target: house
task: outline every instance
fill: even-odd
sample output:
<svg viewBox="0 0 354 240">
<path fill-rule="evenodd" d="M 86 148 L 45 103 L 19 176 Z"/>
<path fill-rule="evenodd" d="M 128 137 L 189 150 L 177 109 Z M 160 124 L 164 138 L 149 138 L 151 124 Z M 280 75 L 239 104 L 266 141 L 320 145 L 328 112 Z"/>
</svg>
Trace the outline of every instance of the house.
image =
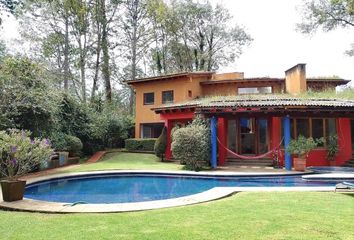
<svg viewBox="0 0 354 240">
<path fill-rule="evenodd" d="M 287 70 L 284 78 L 261 77 L 257 78 L 245 78 L 244 73 L 238 72 L 219 74 L 212 72 L 189 72 L 139 79 L 127 82 L 135 89 L 136 101 L 135 136 L 139 138 L 158 137 L 163 127 L 167 126 L 168 144 L 165 156 L 168 160 L 172 157 L 171 150 L 171 130 L 175 124 L 183 125 L 191 121 L 197 113 L 211 119 L 211 129 L 216 131 L 217 140 L 213 140 L 212 145 L 217 148 L 212 165 L 225 165 L 229 161 L 233 161 L 236 155 L 229 153 L 233 152 L 243 156 L 259 156 L 268 152 L 277 147 L 284 148 L 292 138 L 302 135 L 315 138 L 326 137 L 336 134 L 338 136 L 339 152 L 335 160 L 336 165 L 342 165 L 352 157 L 354 146 L 354 101 L 334 99 L 320 99 L 302 98 L 296 96 L 309 90 L 316 91 L 331 89 L 348 83 L 348 80 L 336 78 L 306 78 L 306 64 L 299 64 Z M 325 146 L 321 146 L 311 152 L 307 162 L 307 166 L 323 166 L 328 165 Z M 292 168 L 291 156 L 283 151 L 282 162 L 288 170 Z M 263 158 L 256 161 L 261 165 L 263 161 L 269 162 L 270 158 L 269 154 Z M 243 162 L 248 159 L 238 159 Z"/>
</svg>

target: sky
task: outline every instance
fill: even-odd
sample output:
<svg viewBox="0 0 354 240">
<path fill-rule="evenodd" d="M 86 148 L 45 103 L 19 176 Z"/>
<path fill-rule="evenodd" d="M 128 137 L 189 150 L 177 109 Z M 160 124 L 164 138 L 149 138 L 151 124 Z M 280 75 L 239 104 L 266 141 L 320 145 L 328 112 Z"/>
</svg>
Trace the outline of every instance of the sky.
<svg viewBox="0 0 354 240">
<path fill-rule="evenodd" d="M 354 57 L 348 57 L 343 53 L 350 48 L 350 44 L 354 42 L 354 28 L 350 29 L 339 29 L 326 33 L 320 30 L 311 36 L 305 35 L 296 31 L 296 23 L 300 23 L 302 18 L 300 8 L 304 0 L 214 0 L 210 0 L 213 4 L 222 3 L 230 12 L 234 16 L 233 21 L 238 24 L 244 27 L 254 40 L 250 45 L 244 49 L 244 53 L 233 63 L 220 69 L 219 72 L 228 72 L 237 71 L 244 72 L 246 77 L 283 77 L 286 70 L 299 63 L 305 63 L 308 77 L 338 76 L 345 79 L 352 80 L 351 86 L 354 86 Z M 0 38 L 5 39 L 9 43 L 18 36 L 14 22 L 4 18 L 3 28 L 0 32 Z"/>
<path fill-rule="evenodd" d="M 260 77 L 264 76 L 277 77 L 284 77 L 284 71 L 299 63 L 306 63 L 307 77 L 338 76 L 345 79 L 354 80 L 354 57 L 348 57 L 343 53 L 350 48 L 350 44 L 354 42 L 354 28 L 340 29 L 325 33 L 321 30 L 316 32 L 313 36 L 308 36 L 296 31 L 296 23 L 300 23 L 302 19 L 300 8 L 303 2 L 302 0 L 219 0 L 211 2 L 220 2 L 228 9 L 234 17 L 234 21 L 244 27 L 254 40 L 235 63 L 223 68 L 222 71 L 240 71 L 245 73 L 245 77 Z M 350 84 L 354 87 L 354 81 Z"/>
</svg>

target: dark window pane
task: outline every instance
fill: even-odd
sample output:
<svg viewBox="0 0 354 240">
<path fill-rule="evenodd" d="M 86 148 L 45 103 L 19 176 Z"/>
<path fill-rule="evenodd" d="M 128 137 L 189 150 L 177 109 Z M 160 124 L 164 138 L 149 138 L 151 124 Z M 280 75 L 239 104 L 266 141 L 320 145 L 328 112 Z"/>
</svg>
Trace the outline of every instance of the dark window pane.
<svg viewBox="0 0 354 240">
<path fill-rule="evenodd" d="M 323 126 L 324 128 L 323 123 L 323 119 L 312 119 L 312 137 L 315 139 L 319 138 L 324 137 L 323 134 L 323 129 L 324 131 Z"/>
<path fill-rule="evenodd" d="M 233 151 L 235 152 L 237 151 L 236 146 L 237 129 L 236 120 L 228 120 L 228 148 Z"/>
<path fill-rule="evenodd" d="M 258 149 L 259 147 L 259 152 L 257 153 L 264 153 L 268 151 L 268 123 L 266 119 L 259 119 L 258 122 L 258 130 L 259 142 Z"/>
<path fill-rule="evenodd" d="M 147 125 L 142 125 L 142 136 L 140 137 L 145 138 L 151 138 L 152 136 L 152 130 L 151 126 Z"/>
<path fill-rule="evenodd" d="M 324 137 L 323 135 L 324 131 L 323 119 L 312 119 L 312 136 L 314 139 L 318 139 Z M 323 146 L 324 144 L 322 143 L 318 146 Z"/>
<path fill-rule="evenodd" d="M 155 123 L 151 124 L 142 124 L 141 133 L 141 138 L 155 138 L 159 137 L 161 133 L 164 126 L 164 124 L 162 123 Z"/>
<path fill-rule="evenodd" d="M 329 118 L 331 119 L 326 119 L 326 137 L 337 135 L 336 130 L 336 120 L 333 118 Z"/>
<path fill-rule="evenodd" d="M 309 137 L 309 119 L 296 119 L 297 134 L 297 138 L 300 134 L 301 135 L 307 138 Z"/>
<path fill-rule="evenodd" d="M 144 93 L 144 105 L 150 105 L 154 104 L 154 93 Z"/>
<path fill-rule="evenodd" d="M 173 103 L 173 90 L 169 90 L 171 91 L 163 91 L 162 94 L 162 101 L 163 105 L 165 103 Z"/>
</svg>

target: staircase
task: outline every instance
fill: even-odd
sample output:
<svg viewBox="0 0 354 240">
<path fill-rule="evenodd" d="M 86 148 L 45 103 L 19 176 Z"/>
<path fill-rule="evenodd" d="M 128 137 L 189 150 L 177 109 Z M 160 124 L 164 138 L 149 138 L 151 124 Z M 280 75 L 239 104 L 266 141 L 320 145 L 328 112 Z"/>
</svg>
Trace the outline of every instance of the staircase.
<svg viewBox="0 0 354 240">
<path fill-rule="evenodd" d="M 251 166 L 251 167 L 255 166 L 266 167 L 273 166 L 273 160 L 271 159 L 241 159 L 230 158 L 226 159 L 226 164 L 229 166 L 241 167 L 242 166 Z"/>
<path fill-rule="evenodd" d="M 345 163 L 344 165 L 341 165 L 345 167 L 350 167 L 354 168 L 354 155 L 351 156 L 353 157 L 346 162 Z"/>
</svg>

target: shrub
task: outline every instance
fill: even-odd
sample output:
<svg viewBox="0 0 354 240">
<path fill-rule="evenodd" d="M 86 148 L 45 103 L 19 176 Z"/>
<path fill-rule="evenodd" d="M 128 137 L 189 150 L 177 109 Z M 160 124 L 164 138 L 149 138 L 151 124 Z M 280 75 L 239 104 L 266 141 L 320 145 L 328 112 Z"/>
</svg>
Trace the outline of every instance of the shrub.
<svg viewBox="0 0 354 240">
<path fill-rule="evenodd" d="M 50 138 L 53 146 L 55 150 L 60 151 L 68 151 L 70 156 L 75 156 L 79 155 L 83 147 L 83 145 L 80 139 L 74 136 L 59 132 L 57 133 L 53 133 L 51 137 Z"/>
<path fill-rule="evenodd" d="M 157 139 L 154 146 L 154 151 L 156 156 L 160 157 L 163 162 L 163 157 L 166 150 L 167 142 L 167 131 L 166 127 L 164 127 L 160 135 Z"/>
<path fill-rule="evenodd" d="M 192 123 L 185 127 L 176 129 L 173 131 L 172 142 L 172 152 L 174 157 L 186 163 L 186 168 L 191 170 L 198 171 L 204 166 L 209 164 L 211 147 L 210 134 L 210 130 L 209 125 L 207 121 L 199 118 L 196 118 Z"/>
<path fill-rule="evenodd" d="M 70 156 L 76 156 L 80 155 L 81 150 L 83 149 L 83 145 L 80 139 L 74 136 L 70 135 L 66 135 L 66 142 L 68 147 L 67 150 L 68 151 Z"/>
<path fill-rule="evenodd" d="M 27 173 L 49 160 L 50 157 L 53 152 L 49 140 L 36 138 L 32 139 L 29 137 L 31 133 L 27 131 L 12 129 L 7 132 L 3 131 L 0 131 L 0 168 L 2 175 L 14 180 L 17 177 Z"/>
<path fill-rule="evenodd" d="M 50 137 L 49 137 L 51 141 L 52 145 L 53 148 L 57 151 L 67 151 L 68 147 L 66 140 L 66 134 L 65 134 L 61 132 L 56 132 L 52 133 Z"/>
<path fill-rule="evenodd" d="M 125 148 L 129 151 L 154 151 L 154 146 L 157 139 L 155 138 L 144 138 L 142 139 L 126 139 L 125 142 Z"/>
<path fill-rule="evenodd" d="M 337 135 L 330 135 L 327 140 L 327 158 L 329 161 L 333 161 L 334 160 L 336 155 L 338 154 L 339 150 L 338 143 L 338 139 Z"/>
</svg>

